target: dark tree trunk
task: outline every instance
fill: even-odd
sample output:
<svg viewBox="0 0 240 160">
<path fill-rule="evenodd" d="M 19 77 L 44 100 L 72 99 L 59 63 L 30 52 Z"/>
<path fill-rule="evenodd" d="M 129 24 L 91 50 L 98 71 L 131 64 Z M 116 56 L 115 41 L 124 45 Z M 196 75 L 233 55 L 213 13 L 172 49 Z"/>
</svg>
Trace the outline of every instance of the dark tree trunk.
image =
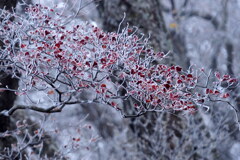
<svg viewBox="0 0 240 160">
<path fill-rule="evenodd" d="M 16 78 L 12 78 L 12 77 L 11 73 L 6 73 L 5 67 L 4 66 L 4 62 L 1 62 L 0 60 L 0 88 L 5 88 L 7 87 L 11 89 L 16 89 L 18 86 L 18 81 Z M 3 91 L 1 92 L 0 93 L 0 112 L 4 110 L 6 110 L 10 109 L 13 105 L 16 98 L 16 96 L 14 92 L 10 91 Z M 16 6 L 17 2 L 17 0 L 1 0 L 0 3 L 0 8 L 2 9 L 4 8 L 9 11 L 12 12 Z M 0 132 L 3 132 L 9 129 L 10 125 L 10 118 L 6 116 L 0 115 Z M 0 149 L 2 149 L 4 147 L 9 147 L 10 145 L 8 139 L 2 138 L 4 139 L 0 139 Z M 3 42 L 2 44 L 3 39 L 1 39 L 0 48 L 2 48 L 4 47 Z"/>
<path fill-rule="evenodd" d="M 10 109 L 13 105 L 16 98 L 16 96 L 14 92 L 10 91 L 2 91 L 4 92 L 0 92 L 0 111 L 6 110 Z M 1 82 L 0 88 L 5 88 L 7 86 L 11 89 L 16 89 L 18 86 L 18 79 L 14 78 L 12 78 L 11 74 L 8 74 L 2 71 L 0 73 L 0 84 Z M 9 117 L 4 116 L 0 116 L 0 132 L 2 132 L 6 131 L 9 125 Z"/>
<path fill-rule="evenodd" d="M 0 3 L 0 8 L 3 9 L 4 8 L 9 11 L 13 11 L 15 8 L 18 1 L 19 0 L 1 0 Z"/>
<path fill-rule="evenodd" d="M 121 27 L 126 27 L 127 22 L 131 26 L 136 26 L 140 29 L 139 33 L 144 33 L 147 38 L 150 33 L 152 38 L 150 38 L 151 42 L 155 48 L 155 49 L 163 51 L 168 51 L 169 49 L 167 39 L 167 34 L 166 36 L 167 30 L 162 13 L 160 10 L 160 5 L 158 0 L 133 0 L 135 1 L 129 0 L 112 0 L 110 1 L 105 0 L 98 2 L 98 9 L 101 17 L 103 21 L 103 29 L 107 31 L 112 31 L 116 32 L 120 23 L 123 19 L 125 12 L 126 14 L 126 18 L 123 23 Z"/>
<path fill-rule="evenodd" d="M 157 0 L 113 0 L 109 1 L 107 0 L 103 0 L 98 3 L 98 10 L 103 23 L 103 29 L 107 31 L 117 31 L 120 23 L 124 17 L 124 13 L 126 13 L 126 17 L 121 27 L 126 27 L 127 22 L 131 26 L 135 26 L 139 28 L 139 33 L 143 33 L 147 38 L 150 33 L 150 42 L 151 46 L 153 46 L 156 51 L 162 51 L 166 53 L 169 51 L 173 52 L 169 55 L 169 59 L 164 63 L 181 65 L 184 69 L 188 68 L 190 64 L 190 60 L 186 54 L 187 52 L 184 36 L 179 33 L 173 29 L 171 30 L 168 29 L 163 15 L 161 1 Z"/>
</svg>

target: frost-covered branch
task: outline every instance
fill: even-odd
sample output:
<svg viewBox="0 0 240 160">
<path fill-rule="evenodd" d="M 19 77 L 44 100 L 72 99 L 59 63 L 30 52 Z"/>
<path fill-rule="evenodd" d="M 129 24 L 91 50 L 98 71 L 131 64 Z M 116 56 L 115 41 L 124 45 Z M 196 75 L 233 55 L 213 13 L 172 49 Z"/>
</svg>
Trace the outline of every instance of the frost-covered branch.
<svg viewBox="0 0 240 160">
<path fill-rule="evenodd" d="M 228 98 L 231 94 L 224 92 L 231 84 L 237 83 L 237 79 L 232 78 L 228 75 L 207 75 L 204 70 L 191 67 L 189 70 L 185 71 L 179 66 L 168 66 L 160 63 L 167 56 L 161 52 L 155 52 L 148 44 L 148 39 L 143 37 L 139 38 L 134 29 L 128 27 L 117 33 L 105 33 L 100 29 L 87 23 L 81 24 L 71 27 L 62 25 L 64 24 L 63 17 L 52 15 L 60 15 L 52 9 L 38 5 L 26 8 L 26 18 L 3 10 L 0 16 L 4 19 L 0 25 L 0 35 L 3 40 L 4 46 L 1 50 L 1 69 L 8 72 L 20 80 L 21 84 L 17 90 L 14 90 L 17 95 L 22 96 L 27 95 L 31 92 L 42 92 L 51 102 L 51 107 L 45 108 L 34 106 L 15 106 L 8 111 L 2 112 L 2 114 L 11 115 L 16 109 L 29 109 L 46 113 L 59 112 L 63 109 L 65 105 L 81 103 L 77 96 L 85 91 L 91 92 L 93 98 L 89 100 L 95 103 L 100 103 L 109 105 L 121 111 L 124 117 L 134 117 L 139 116 L 147 112 L 157 112 L 167 110 L 195 112 L 199 106 L 210 106 L 213 101 L 219 98 L 224 99 Z M 134 100 L 134 109 L 137 115 L 125 115 L 122 110 L 121 105 L 121 101 L 130 97 Z M 13 91 L 6 86 L 0 91 Z M 9 18 L 15 16 L 15 22 L 10 21 Z M 225 87 L 221 87 L 223 82 L 229 84 Z M 208 79 L 215 77 L 215 82 L 212 82 Z M 38 101 L 37 105 L 42 105 Z M 121 94 L 124 89 L 124 95 Z"/>
</svg>

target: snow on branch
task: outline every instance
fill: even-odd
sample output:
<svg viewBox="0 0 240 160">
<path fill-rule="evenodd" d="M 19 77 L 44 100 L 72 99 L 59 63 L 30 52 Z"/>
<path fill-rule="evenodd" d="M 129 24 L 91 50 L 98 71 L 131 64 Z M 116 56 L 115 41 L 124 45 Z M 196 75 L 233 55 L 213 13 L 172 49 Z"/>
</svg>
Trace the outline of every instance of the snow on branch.
<svg viewBox="0 0 240 160">
<path fill-rule="evenodd" d="M 22 85 L 16 90 L 12 90 L 19 96 L 26 95 L 33 91 L 41 92 L 49 98 L 53 105 L 46 109 L 34 106 L 15 106 L 8 111 L 4 111 L 5 115 L 10 115 L 18 109 L 27 109 L 49 113 L 59 111 L 66 105 L 86 102 L 78 100 L 77 95 L 87 90 L 92 93 L 92 98 L 88 102 L 107 104 L 121 111 L 124 117 L 136 117 L 148 112 L 160 112 L 165 110 L 184 111 L 195 112 L 200 106 L 208 110 L 212 103 L 219 101 L 227 101 L 230 94 L 226 89 L 233 85 L 237 85 L 237 80 L 227 75 L 221 75 L 217 72 L 215 75 L 206 73 L 203 69 L 191 68 L 185 72 L 180 66 L 170 66 L 160 63 L 167 55 L 161 52 L 155 52 L 148 44 L 148 39 L 137 35 L 134 29 L 128 27 L 117 33 L 107 33 L 98 28 L 87 23 L 81 24 L 74 26 L 64 26 L 64 18 L 57 13 L 52 9 L 39 5 L 34 6 L 29 6 L 26 10 L 26 16 L 21 16 L 2 10 L 0 18 L 3 19 L 0 25 L 0 35 L 3 45 L 0 57 L 0 69 L 19 79 Z M 125 100 L 130 98 L 134 100 L 134 109 L 137 115 L 125 115 L 122 109 L 121 100 Z M 6 86 L 0 89 L 3 92 L 10 89 Z M 10 21 L 10 17 L 15 17 L 15 21 Z M 237 113 L 239 111 L 232 106 Z M 37 105 L 42 105 L 38 101 Z M 215 78 L 214 82 L 211 80 Z"/>
</svg>

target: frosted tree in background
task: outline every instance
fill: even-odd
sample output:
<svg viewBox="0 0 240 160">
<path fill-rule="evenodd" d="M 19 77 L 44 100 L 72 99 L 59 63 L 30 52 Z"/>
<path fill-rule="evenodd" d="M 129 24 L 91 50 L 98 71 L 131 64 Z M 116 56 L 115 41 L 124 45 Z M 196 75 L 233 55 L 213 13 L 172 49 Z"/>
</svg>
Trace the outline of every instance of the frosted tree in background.
<svg viewBox="0 0 240 160">
<path fill-rule="evenodd" d="M 102 18 L 103 29 L 109 31 L 113 31 L 117 29 L 122 20 L 123 12 L 127 13 L 124 23 L 128 23 L 132 26 L 136 26 L 146 35 L 151 34 L 150 42 L 155 50 L 172 51 L 167 62 L 171 64 L 178 64 L 187 70 L 192 64 L 206 67 L 208 71 L 214 72 L 217 70 L 237 76 L 239 72 L 237 63 L 238 55 L 238 41 L 235 37 L 239 32 L 236 26 L 236 19 L 239 19 L 239 14 L 236 14 L 238 6 L 236 1 L 204 1 L 198 2 L 189 0 L 177 1 L 172 0 L 134 1 L 123 1 L 116 0 L 112 1 L 102 1 L 98 3 L 98 9 Z M 238 143 L 239 139 L 238 127 L 235 123 L 235 119 L 230 118 L 233 112 L 224 109 L 224 104 L 215 103 L 210 109 L 208 113 L 203 112 L 199 112 L 193 117 L 187 120 L 180 115 L 167 114 L 165 113 L 161 116 L 153 114 L 147 114 L 148 118 L 139 118 L 130 122 L 129 126 L 137 140 L 139 155 L 149 157 L 158 157 L 164 155 L 166 159 L 187 159 L 191 158 L 200 159 L 213 159 L 214 157 L 218 159 L 230 159 L 229 148 Z M 238 104 L 238 88 L 231 92 L 233 103 Z M 125 106 L 132 105 L 127 100 Z M 211 147 L 203 147 L 208 145 L 213 144 Z M 160 141 L 154 141 L 157 137 Z M 224 144 L 218 147 L 218 143 Z M 150 138 L 156 135 L 156 138 Z M 217 135 L 221 132 L 221 136 Z M 187 148 L 187 152 L 183 151 Z M 159 150 L 164 151 L 160 153 Z M 200 139 L 195 137 L 201 137 Z"/>
</svg>

